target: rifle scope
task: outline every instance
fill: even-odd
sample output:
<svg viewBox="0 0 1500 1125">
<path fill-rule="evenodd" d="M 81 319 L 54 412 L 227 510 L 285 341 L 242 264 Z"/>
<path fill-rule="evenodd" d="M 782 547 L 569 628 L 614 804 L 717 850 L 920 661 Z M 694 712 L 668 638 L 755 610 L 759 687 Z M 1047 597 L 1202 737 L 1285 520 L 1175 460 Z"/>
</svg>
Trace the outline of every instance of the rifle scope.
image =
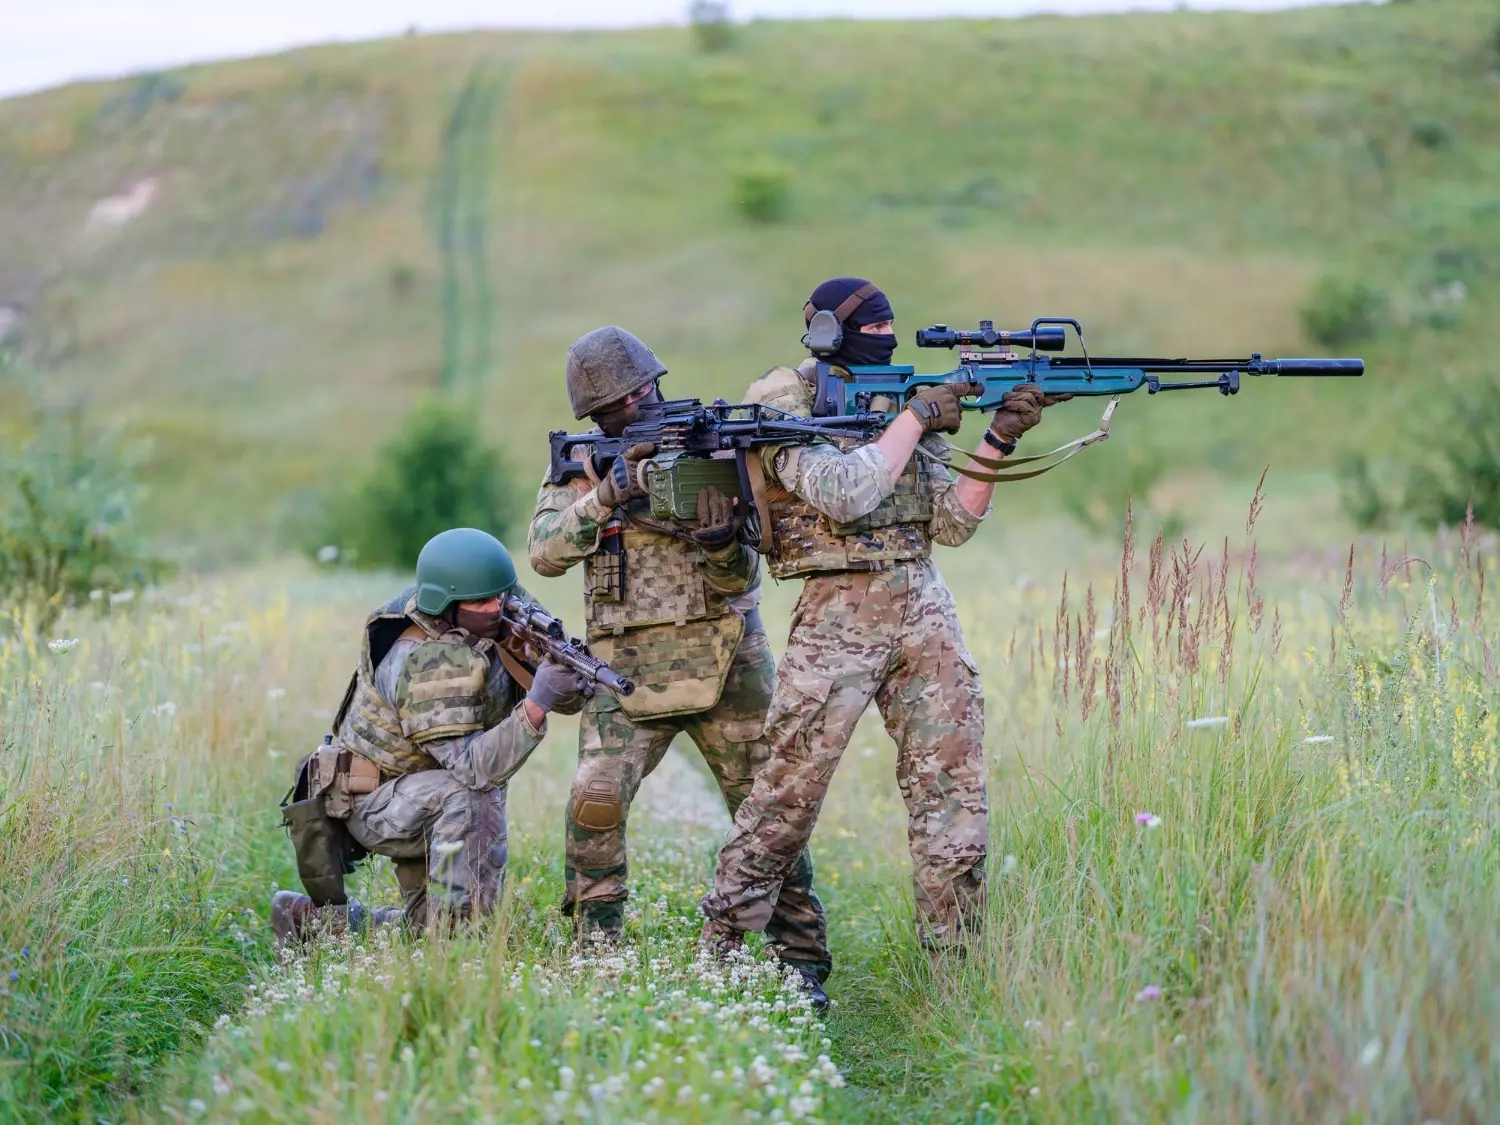
<svg viewBox="0 0 1500 1125">
<path fill-rule="evenodd" d="M 991 320 L 980 320 L 978 330 L 951 329 L 943 323 L 916 331 L 916 346 L 926 348 L 951 348 L 962 346 L 987 348 L 1012 346 L 1020 348 L 1035 348 L 1040 351 L 1063 351 L 1065 344 L 1065 329 L 1061 326 L 1041 326 L 1034 331 L 996 331 Z"/>
</svg>

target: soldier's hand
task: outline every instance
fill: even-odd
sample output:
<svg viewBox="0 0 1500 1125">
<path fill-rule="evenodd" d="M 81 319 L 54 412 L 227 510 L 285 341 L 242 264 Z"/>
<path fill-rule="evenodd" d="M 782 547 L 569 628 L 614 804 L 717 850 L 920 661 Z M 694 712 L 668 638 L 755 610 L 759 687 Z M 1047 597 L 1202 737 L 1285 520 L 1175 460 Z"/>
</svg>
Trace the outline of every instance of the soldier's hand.
<svg viewBox="0 0 1500 1125">
<path fill-rule="evenodd" d="M 530 690 L 525 698 L 544 713 L 570 709 L 576 710 L 582 699 L 586 684 L 583 676 L 572 668 L 549 657 L 537 668 Z"/>
<path fill-rule="evenodd" d="M 977 395 L 983 392 L 982 385 L 970 382 L 964 383 L 927 386 L 914 393 L 908 400 L 906 408 L 921 422 L 925 432 L 935 432 L 956 433 L 960 428 L 962 417 L 961 397 Z"/>
<path fill-rule="evenodd" d="M 596 489 L 596 494 L 601 504 L 608 508 L 615 508 L 635 498 L 645 496 L 645 490 L 640 487 L 637 469 L 638 463 L 652 456 L 657 451 L 653 443 L 636 443 L 616 458 L 608 473 L 604 475 Z"/>
<path fill-rule="evenodd" d="M 1055 395 L 1046 395 L 1040 385 L 1033 383 L 1024 383 L 1002 395 L 1001 405 L 992 418 L 989 428 L 996 437 L 1005 442 L 1013 442 L 1040 422 L 1043 408 L 1073 398 L 1071 394 Z"/>
<path fill-rule="evenodd" d="M 739 531 L 740 523 L 737 514 L 738 501 L 726 496 L 718 489 L 710 486 L 699 490 L 697 497 L 697 520 L 691 536 L 698 545 L 710 551 L 722 549 L 732 542 Z"/>
</svg>

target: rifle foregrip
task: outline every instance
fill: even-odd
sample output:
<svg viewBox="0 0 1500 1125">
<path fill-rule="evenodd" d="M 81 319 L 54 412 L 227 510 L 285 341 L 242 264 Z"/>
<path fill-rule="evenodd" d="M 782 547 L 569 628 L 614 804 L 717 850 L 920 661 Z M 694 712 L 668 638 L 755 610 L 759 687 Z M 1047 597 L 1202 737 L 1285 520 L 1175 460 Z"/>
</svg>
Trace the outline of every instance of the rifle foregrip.
<svg viewBox="0 0 1500 1125">
<path fill-rule="evenodd" d="M 1275 360 L 1275 373 L 1279 376 L 1361 376 L 1364 372 L 1364 361 L 1359 358 L 1291 358 Z"/>
</svg>

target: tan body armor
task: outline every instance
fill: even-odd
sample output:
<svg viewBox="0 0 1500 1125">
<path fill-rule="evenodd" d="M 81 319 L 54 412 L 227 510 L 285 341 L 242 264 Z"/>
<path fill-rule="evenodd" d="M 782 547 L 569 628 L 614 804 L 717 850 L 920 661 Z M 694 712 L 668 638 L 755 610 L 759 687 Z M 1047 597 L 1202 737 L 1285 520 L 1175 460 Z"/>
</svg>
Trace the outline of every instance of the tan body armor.
<svg viewBox="0 0 1500 1125">
<path fill-rule="evenodd" d="M 785 489 L 773 475 L 766 482 L 766 493 L 771 515 L 772 541 L 768 559 L 772 576 L 781 579 L 821 572 L 876 570 L 895 562 L 926 558 L 932 553 L 929 529 L 934 511 L 932 474 L 940 470 L 927 459 L 915 454 L 896 482 L 894 491 L 868 514 L 851 523 L 837 524 L 801 497 Z M 831 442 L 846 453 L 860 444 L 847 438 Z"/>
<path fill-rule="evenodd" d="M 377 765 L 383 778 L 441 767 L 422 747 L 423 743 L 484 730 L 499 723 L 519 702 L 519 690 L 511 679 L 490 674 L 497 647 L 491 640 L 467 641 L 441 621 L 416 611 L 413 598 L 402 595 L 367 618 L 361 657 L 343 722 L 339 725 L 335 745 Z M 375 684 L 376 668 L 397 639 L 428 641 L 407 658 L 414 665 L 401 671 L 395 703 L 386 700 Z"/>
<path fill-rule="evenodd" d="M 619 700 L 621 709 L 632 719 L 662 718 L 706 710 L 717 704 L 731 662 L 743 634 L 744 620 L 704 578 L 702 550 L 673 536 L 616 516 L 602 530 L 599 549 L 585 559 L 585 587 L 588 634 L 593 652 L 636 683 L 636 692 Z M 646 501 L 634 501 L 631 514 L 644 513 Z"/>
</svg>

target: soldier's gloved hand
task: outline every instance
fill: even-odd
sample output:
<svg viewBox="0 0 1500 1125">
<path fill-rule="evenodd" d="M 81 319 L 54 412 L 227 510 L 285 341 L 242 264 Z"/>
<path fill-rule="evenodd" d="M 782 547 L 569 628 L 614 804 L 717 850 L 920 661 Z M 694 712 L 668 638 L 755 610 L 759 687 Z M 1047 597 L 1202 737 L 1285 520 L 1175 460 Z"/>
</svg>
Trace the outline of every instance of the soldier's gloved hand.
<svg viewBox="0 0 1500 1125">
<path fill-rule="evenodd" d="M 1001 400 L 1002 404 L 992 418 L 989 429 L 1001 441 L 1009 443 L 1018 440 L 1020 436 L 1040 422 L 1043 408 L 1071 399 L 1071 394 L 1047 395 L 1039 384 L 1025 383 L 1005 393 Z"/>
<path fill-rule="evenodd" d="M 596 489 L 596 495 L 601 504 L 612 509 L 638 497 L 645 496 L 645 491 L 639 486 L 637 468 L 639 462 L 652 456 L 657 451 L 653 443 L 636 443 L 616 458 L 608 474 L 604 475 Z"/>
<path fill-rule="evenodd" d="M 691 534 L 694 541 L 700 546 L 710 551 L 722 550 L 733 542 L 741 524 L 736 512 L 737 502 L 713 487 L 705 487 L 697 493 L 697 521 Z"/>
<path fill-rule="evenodd" d="M 977 395 L 983 392 L 983 386 L 977 383 L 943 384 L 924 387 L 909 398 L 906 407 L 922 424 L 924 432 L 935 432 L 956 433 L 960 428 L 962 417 L 961 397 Z"/>
<path fill-rule="evenodd" d="M 530 689 L 526 697 L 532 704 L 545 713 L 572 710 L 576 711 L 582 700 L 586 682 L 582 675 L 573 669 L 548 657 L 537 669 Z"/>
</svg>

